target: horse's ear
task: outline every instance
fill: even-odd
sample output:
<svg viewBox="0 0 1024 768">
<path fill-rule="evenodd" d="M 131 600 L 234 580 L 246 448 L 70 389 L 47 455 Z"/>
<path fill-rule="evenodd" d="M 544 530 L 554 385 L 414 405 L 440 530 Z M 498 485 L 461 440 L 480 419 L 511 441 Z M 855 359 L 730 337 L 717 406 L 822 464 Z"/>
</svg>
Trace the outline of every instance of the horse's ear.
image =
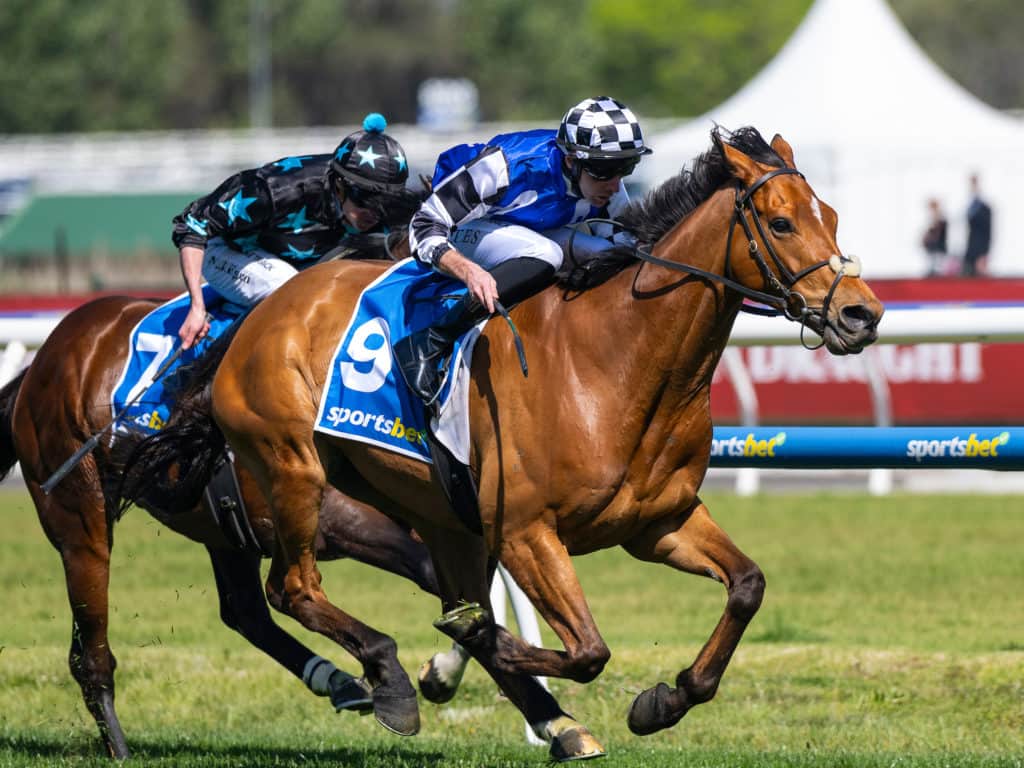
<svg viewBox="0 0 1024 768">
<path fill-rule="evenodd" d="M 722 139 L 719 135 L 714 135 L 714 140 L 723 155 L 733 174 L 738 180 L 746 186 L 753 184 L 763 173 L 754 160 Z"/>
<path fill-rule="evenodd" d="M 779 134 L 775 134 L 771 142 L 771 147 L 783 160 L 788 167 L 795 168 L 795 164 L 792 149 L 788 142 Z"/>
</svg>

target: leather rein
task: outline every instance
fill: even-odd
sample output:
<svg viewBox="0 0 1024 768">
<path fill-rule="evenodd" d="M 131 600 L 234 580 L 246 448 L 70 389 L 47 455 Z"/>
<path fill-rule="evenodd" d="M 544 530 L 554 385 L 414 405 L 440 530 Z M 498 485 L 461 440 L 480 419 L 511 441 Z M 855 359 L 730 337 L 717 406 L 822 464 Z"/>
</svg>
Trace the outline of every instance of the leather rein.
<svg viewBox="0 0 1024 768">
<path fill-rule="evenodd" d="M 808 319 L 816 317 L 820 320 L 822 336 L 827 325 L 828 311 L 834 294 L 842 277 L 860 275 L 860 262 L 854 257 L 835 255 L 804 268 L 795 273 L 788 269 L 772 246 L 752 199 L 753 193 L 775 177 L 793 174 L 804 178 L 802 173 L 794 168 L 784 167 L 766 173 L 747 188 L 736 187 L 735 203 L 726 245 L 726 274 L 722 275 L 690 265 L 656 257 L 649 252 L 649 248 L 637 247 L 635 253 L 642 261 L 717 282 L 764 306 L 760 307 L 742 305 L 740 310 L 755 314 L 769 316 L 782 316 L 801 324 L 800 341 L 806 349 L 816 349 L 824 345 L 824 339 L 812 347 L 803 339 Z M 729 255 L 737 223 L 741 226 L 747 239 L 749 252 L 757 267 L 768 290 L 764 291 L 754 290 L 732 278 Z M 795 289 L 795 284 L 808 275 L 826 266 L 831 267 L 836 275 L 820 309 L 810 307 L 805 297 Z M 759 246 L 747 215 L 748 211 L 766 251 L 779 274 L 773 272 Z"/>
</svg>

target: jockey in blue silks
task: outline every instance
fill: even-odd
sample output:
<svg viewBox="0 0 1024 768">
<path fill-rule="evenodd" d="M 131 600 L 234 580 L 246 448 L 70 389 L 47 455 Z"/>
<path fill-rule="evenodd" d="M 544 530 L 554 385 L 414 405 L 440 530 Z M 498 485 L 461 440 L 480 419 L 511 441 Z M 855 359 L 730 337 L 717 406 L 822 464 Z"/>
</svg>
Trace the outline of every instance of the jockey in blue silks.
<svg viewBox="0 0 1024 768">
<path fill-rule="evenodd" d="M 643 155 L 649 154 L 637 118 L 625 105 L 606 96 L 583 100 L 564 115 L 558 130 L 535 130 L 498 135 L 485 144 L 459 145 L 440 154 L 434 174 L 434 191 L 410 221 L 410 247 L 418 260 L 467 284 L 468 292 L 434 325 L 397 341 L 393 347 L 396 361 L 408 385 L 429 405 L 436 397 L 441 384 L 440 366 L 458 337 L 495 311 L 495 300 L 510 306 L 549 286 L 561 265 L 572 225 L 592 218 L 613 219 L 624 209 L 629 199 L 621 180 L 633 172 Z M 572 238 L 574 250 L 600 251 L 613 245 L 608 239 L 576 235 Z"/>
</svg>

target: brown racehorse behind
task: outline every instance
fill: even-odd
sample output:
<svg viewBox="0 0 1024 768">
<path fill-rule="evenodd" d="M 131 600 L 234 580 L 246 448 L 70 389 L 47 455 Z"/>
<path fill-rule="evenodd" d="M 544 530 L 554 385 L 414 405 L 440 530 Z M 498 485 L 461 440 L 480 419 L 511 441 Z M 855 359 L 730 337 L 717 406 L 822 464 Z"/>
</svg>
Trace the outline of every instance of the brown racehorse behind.
<svg viewBox="0 0 1024 768">
<path fill-rule="evenodd" d="M 336 263 L 314 268 L 292 280 L 249 315 L 230 347 L 213 382 L 212 407 L 184 418 L 183 429 L 205 419 L 225 436 L 266 495 L 279 536 L 266 587 L 272 606 L 358 653 L 347 616 L 329 601 L 322 587 L 315 544 L 319 509 L 329 482 L 373 506 L 395 505 L 426 542 L 436 565 L 444 613 L 436 625 L 471 651 L 560 760 L 599 756 L 604 750 L 530 675 L 563 677 L 586 683 L 599 674 L 610 657 L 572 567 L 571 557 L 618 545 L 637 558 L 717 580 L 727 588 L 726 608 L 706 645 L 671 685 L 660 682 L 636 696 L 627 720 L 634 733 L 647 734 L 676 724 L 690 708 L 713 697 L 733 652 L 763 598 L 764 576 L 714 521 L 698 495 L 709 461 L 712 433 L 709 394 L 713 374 L 745 296 L 775 307 L 821 336 L 834 354 L 856 353 L 875 340 L 883 308 L 859 275 L 859 262 L 842 254 L 836 242 L 837 217 L 795 169 L 791 148 L 779 135 L 768 145 L 753 128 L 713 136 L 713 146 L 691 167 L 627 209 L 622 221 L 642 238 L 642 258 L 570 301 L 554 288 L 525 301 L 511 312 L 530 357 L 530 378 L 522 378 L 511 336 L 500 322 L 489 325 L 475 347 L 470 392 L 471 468 L 477 480 L 484 536 L 475 536 L 460 524 L 431 478 L 426 464 L 367 445 L 316 433 L 313 428 L 330 361 L 361 291 L 384 270 L 376 264 Z M 554 651 L 528 645 L 491 621 L 487 591 L 496 559 L 508 569 L 565 646 Z M 126 492 L 142 494 L 149 471 L 188 457 L 173 451 L 174 426 L 150 452 L 143 444 Z"/>
<path fill-rule="evenodd" d="M 157 303 L 146 300 L 110 296 L 86 304 L 66 315 L 39 350 L 29 368 L 0 391 L 0 471 L 4 476 L 18 460 L 45 533 L 62 558 L 72 616 L 70 667 L 110 755 L 122 759 L 130 754 L 114 706 L 114 657 L 108 642 L 108 585 L 116 508 L 105 504 L 101 480 L 110 471 L 110 455 L 106 440 L 47 495 L 39 486 L 90 437 L 109 424 L 111 392 L 125 364 L 130 331 Z M 262 590 L 258 551 L 245 551 L 230 543 L 208 514 L 198 506 L 171 517 L 149 504 L 151 514 L 174 530 L 207 547 L 215 575 L 223 621 L 300 678 L 338 706 L 344 706 L 353 692 L 345 674 L 325 680 L 324 672 L 334 665 L 311 665 L 319 657 L 272 622 Z M 329 488 L 325 491 L 315 534 L 318 557 L 329 559 L 351 557 L 409 578 L 426 591 L 437 592 L 436 580 L 426 550 L 404 527 L 378 511 Z M 270 512 L 249 474 L 238 473 L 249 520 L 264 552 L 274 549 L 274 530 Z M 415 723 L 403 711 L 401 719 L 384 723 L 393 729 L 411 731 Z M 394 657 L 394 648 L 381 647 L 377 652 Z"/>
</svg>

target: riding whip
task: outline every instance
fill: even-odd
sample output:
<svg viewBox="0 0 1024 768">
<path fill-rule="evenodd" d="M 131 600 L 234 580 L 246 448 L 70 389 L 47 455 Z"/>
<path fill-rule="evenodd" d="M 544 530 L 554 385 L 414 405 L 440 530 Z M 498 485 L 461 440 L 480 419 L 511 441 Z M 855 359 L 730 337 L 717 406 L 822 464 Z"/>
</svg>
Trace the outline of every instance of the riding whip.
<svg viewBox="0 0 1024 768">
<path fill-rule="evenodd" d="M 49 495 L 53 488 L 71 472 L 85 457 L 95 449 L 103 435 L 122 419 L 129 409 L 133 407 L 166 372 L 178 359 L 184 351 L 184 347 L 180 347 L 163 363 L 143 389 L 138 392 L 114 417 L 109 424 L 91 437 L 42 484 L 41 488 L 45 494 Z"/>
</svg>

